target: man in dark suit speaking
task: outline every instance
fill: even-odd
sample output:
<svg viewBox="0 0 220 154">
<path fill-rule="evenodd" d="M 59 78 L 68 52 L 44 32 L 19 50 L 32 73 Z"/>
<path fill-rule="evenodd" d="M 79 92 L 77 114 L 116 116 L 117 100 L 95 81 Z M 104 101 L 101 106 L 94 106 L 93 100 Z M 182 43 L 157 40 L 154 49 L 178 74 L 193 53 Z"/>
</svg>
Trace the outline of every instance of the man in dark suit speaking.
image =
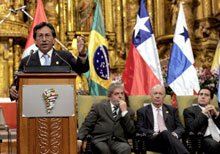
<svg viewBox="0 0 220 154">
<path fill-rule="evenodd" d="M 34 36 L 35 43 L 38 48 L 38 51 L 34 53 L 33 52 L 28 56 L 22 59 L 19 66 L 19 71 L 23 72 L 26 66 L 63 66 L 67 65 L 67 66 L 71 67 L 72 70 L 79 74 L 85 72 L 89 70 L 89 64 L 85 49 L 84 48 L 84 37 L 81 38 L 83 39 L 77 38 L 77 46 L 79 51 L 79 55 L 77 59 L 73 57 L 73 56 L 70 52 L 66 51 L 57 51 L 53 48 L 55 40 L 56 35 L 54 27 L 49 23 L 43 22 L 34 27 L 33 38 Z M 14 82 L 11 87 L 10 90 L 10 95 L 12 100 L 17 99 L 18 97 L 18 92 L 16 88 L 16 83 Z"/>
<path fill-rule="evenodd" d="M 186 128 L 189 131 L 193 131 L 196 135 L 199 131 L 203 134 L 202 143 L 202 150 L 207 154 L 216 154 L 220 152 L 220 117 L 219 115 L 220 109 L 216 108 L 212 105 L 211 104 L 214 94 L 211 89 L 207 87 L 204 87 L 200 89 L 198 96 L 198 105 L 196 105 L 189 107 L 184 110 L 184 117 Z"/>
<path fill-rule="evenodd" d="M 189 153 L 182 143 L 178 140 L 184 132 L 184 129 L 180 122 L 177 109 L 174 107 L 169 105 L 163 104 L 164 99 L 166 95 L 165 92 L 165 88 L 161 85 L 155 85 L 151 90 L 151 99 L 152 103 L 142 108 L 137 111 L 137 132 L 146 134 L 146 138 L 145 138 L 147 150 L 149 150 L 163 153 L 164 154 L 187 154 Z"/>
<path fill-rule="evenodd" d="M 110 153 L 119 154 L 131 154 L 131 150 L 130 146 L 127 141 L 127 137 L 132 135 L 135 133 L 134 116 L 134 112 L 128 106 L 125 100 L 125 95 L 124 88 L 118 83 L 113 83 L 108 89 L 108 93 L 109 101 L 97 103 L 93 104 L 90 111 L 87 116 L 78 133 L 78 152 L 82 151 L 82 142 L 89 133 L 93 136 L 92 140 L 92 144 L 94 145 L 96 149 L 98 154 L 112 154 Z"/>
</svg>

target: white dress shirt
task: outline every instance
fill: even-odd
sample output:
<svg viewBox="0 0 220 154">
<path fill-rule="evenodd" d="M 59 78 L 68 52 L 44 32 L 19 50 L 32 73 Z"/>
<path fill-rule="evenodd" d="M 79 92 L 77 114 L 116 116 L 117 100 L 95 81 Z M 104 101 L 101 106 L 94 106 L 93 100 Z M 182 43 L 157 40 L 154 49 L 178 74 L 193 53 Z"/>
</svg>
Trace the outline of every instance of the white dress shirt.
<svg viewBox="0 0 220 154">
<path fill-rule="evenodd" d="M 129 111 L 125 111 L 121 113 L 122 117 L 124 117 L 128 112 Z M 113 105 L 110 101 L 112 112 L 114 111 L 114 106 L 116 105 Z M 119 108 L 116 110 L 117 114 L 119 113 Z"/>
<path fill-rule="evenodd" d="M 45 58 L 43 57 L 44 53 L 42 51 L 38 50 L 39 57 L 41 65 L 42 66 L 43 66 L 45 62 Z M 52 49 L 48 52 L 47 53 L 49 56 L 49 60 L 51 64 L 51 61 L 53 49 Z"/>
<path fill-rule="evenodd" d="M 158 112 L 156 107 L 151 103 L 153 113 L 154 123 L 154 130 L 155 132 L 159 132 L 159 128 L 157 120 L 157 114 Z M 162 105 L 159 109 L 160 109 L 160 113 L 163 118 L 162 107 Z"/>
<path fill-rule="evenodd" d="M 204 136 L 208 136 L 212 134 L 211 133 L 209 127 L 208 127 L 204 135 Z M 215 124 L 214 122 L 214 124 L 218 132 L 218 134 L 220 134 L 220 130 L 218 128 Z M 199 105 L 199 107 L 200 107 L 202 111 L 206 108 Z M 207 115 L 209 114 L 204 114 L 209 118 L 211 118 Z"/>
</svg>

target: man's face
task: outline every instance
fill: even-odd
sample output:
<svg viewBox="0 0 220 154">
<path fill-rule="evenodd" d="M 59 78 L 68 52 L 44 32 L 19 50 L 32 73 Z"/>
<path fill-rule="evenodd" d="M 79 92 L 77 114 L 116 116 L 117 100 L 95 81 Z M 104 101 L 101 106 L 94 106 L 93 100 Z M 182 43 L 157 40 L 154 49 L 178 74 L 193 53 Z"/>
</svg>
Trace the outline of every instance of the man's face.
<svg viewBox="0 0 220 154">
<path fill-rule="evenodd" d="M 119 99 L 120 100 L 124 100 L 125 102 L 125 94 L 123 88 L 118 88 L 114 89 L 114 90 L 112 94 L 109 98 L 111 102 L 115 105 L 117 105 Z"/>
<path fill-rule="evenodd" d="M 156 107 L 160 107 L 163 103 L 163 101 L 165 97 L 165 91 L 163 87 L 161 86 L 157 86 L 153 88 L 151 92 L 151 100 L 154 106 Z"/>
<path fill-rule="evenodd" d="M 52 32 L 50 28 L 46 26 L 42 27 L 42 28 L 37 30 L 36 36 L 35 43 L 39 49 L 41 51 L 45 54 L 53 48 L 54 42 L 54 38 L 52 34 Z"/>
<path fill-rule="evenodd" d="M 198 104 L 205 107 L 206 105 L 210 104 L 212 99 L 211 100 L 210 91 L 207 89 L 201 89 L 198 96 Z"/>
</svg>

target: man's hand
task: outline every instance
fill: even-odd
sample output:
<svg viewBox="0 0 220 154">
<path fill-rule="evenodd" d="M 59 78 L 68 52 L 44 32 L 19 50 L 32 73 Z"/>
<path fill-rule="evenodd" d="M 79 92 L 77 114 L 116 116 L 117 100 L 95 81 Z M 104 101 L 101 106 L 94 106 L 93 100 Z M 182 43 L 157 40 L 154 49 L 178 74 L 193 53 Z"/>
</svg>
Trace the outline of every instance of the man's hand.
<svg viewBox="0 0 220 154">
<path fill-rule="evenodd" d="M 82 146 L 83 142 L 81 140 L 77 140 L 77 153 L 80 154 L 82 153 Z"/>
<path fill-rule="evenodd" d="M 121 100 L 119 100 L 119 107 L 121 111 L 122 112 L 127 111 L 127 103 L 125 101 Z"/>
<path fill-rule="evenodd" d="M 205 114 L 208 114 L 209 116 L 213 116 L 213 115 L 217 117 L 219 114 L 219 113 L 213 105 L 207 105 L 203 111 L 201 111 Z"/>
<path fill-rule="evenodd" d="M 152 136 L 156 136 L 160 133 L 156 132 L 152 134 L 154 135 Z"/>
<path fill-rule="evenodd" d="M 10 93 L 10 97 L 11 95 L 12 99 L 18 99 L 19 95 L 18 96 L 18 91 L 16 90 L 16 86 L 12 86 L 9 91 Z"/>
<path fill-rule="evenodd" d="M 77 36 L 77 47 L 80 55 L 86 55 L 85 46 L 85 39 L 84 35 L 80 35 L 82 36 Z"/>
<path fill-rule="evenodd" d="M 177 138 L 178 138 L 178 135 L 174 132 L 170 133 Z"/>
</svg>

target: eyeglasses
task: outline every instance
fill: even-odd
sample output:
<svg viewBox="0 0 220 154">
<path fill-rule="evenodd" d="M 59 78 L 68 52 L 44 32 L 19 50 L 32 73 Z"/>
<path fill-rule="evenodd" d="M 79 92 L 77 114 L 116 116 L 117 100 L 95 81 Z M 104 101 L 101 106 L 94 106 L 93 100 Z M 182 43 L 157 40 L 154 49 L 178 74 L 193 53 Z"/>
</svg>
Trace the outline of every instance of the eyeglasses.
<svg viewBox="0 0 220 154">
<path fill-rule="evenodd" d="M 44 34 L 40 33 L 42 34 L 37 34 L 36 37 L 38 39 L 44 39 L 42 38 L 48 39 L 52 37 L 52 34 L 48 33 Z"/>
</svg>

